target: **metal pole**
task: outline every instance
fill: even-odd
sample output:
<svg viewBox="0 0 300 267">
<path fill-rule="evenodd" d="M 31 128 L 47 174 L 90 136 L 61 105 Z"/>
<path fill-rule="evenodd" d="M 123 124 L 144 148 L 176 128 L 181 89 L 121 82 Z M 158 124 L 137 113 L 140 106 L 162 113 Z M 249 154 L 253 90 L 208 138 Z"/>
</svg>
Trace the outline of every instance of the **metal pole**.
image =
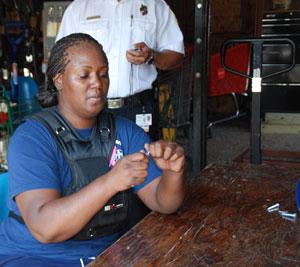
<svg viewBox="0 0 300 267">
<path fill-rule="evenodd" d="M 261 164 L 261 121 L 260 117 L 261 103 L 261 97 L 262 63 L 262 49 L 263 41 L 255 41 L 252 46 L 253 52 L 253 61 L 252 65 L 253 67 L 252 90 L 251 116 L 251 129 L 250 150 L 250 162 L 253 164 Z"/>
<path fill-rule="evenodd" d="M 193 174 L 196 175 L 200 172 L 200 170 L 206 166 L 206 155 L 207 151 L 206 136 L 207 114 L 207 88 L 208 84 L 207 73 L 207 49 L 208 41 L 207 43 L 208 33 L 207 35 L 208 27 L 208 12 L 209 0 L 195 0 L 195 19 L 194 48 L 194 79 L 193 102 L 193 135 L 192 158 L 192 166 Z"/>
</svg>

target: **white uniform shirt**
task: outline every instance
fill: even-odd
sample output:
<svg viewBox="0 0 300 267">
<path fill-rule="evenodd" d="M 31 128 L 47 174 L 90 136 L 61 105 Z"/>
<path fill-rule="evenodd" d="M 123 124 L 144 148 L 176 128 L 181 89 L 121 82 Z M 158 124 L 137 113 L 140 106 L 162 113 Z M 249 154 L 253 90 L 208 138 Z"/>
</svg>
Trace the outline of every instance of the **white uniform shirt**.
<svg viewBox="0 0 300 267">
<path fill-rule="evenodd" d="M 163 0 L 75 0 L 69 5 L 64 14 L 58 35 L 57 40 L 71 33 L 81 32 L 89 34 L 102 44 L 108 58 L 109 64 L 109 69 L 110 85 L 108 95 L 109 98 L 124 97 L 135 94 L 144 90 L 151 88 L 152 82 L 156 79 L 157 73 L 155 66 L 147 64 L 137 65 L 133 65 L 128 62 L 126 58 L 126 51 L 133 48 L 133 43 L 145 42 L 148 47 L 157 51 L 170 50 L 184 54 L 183 36 L 174 14 Z"/>
</svg>

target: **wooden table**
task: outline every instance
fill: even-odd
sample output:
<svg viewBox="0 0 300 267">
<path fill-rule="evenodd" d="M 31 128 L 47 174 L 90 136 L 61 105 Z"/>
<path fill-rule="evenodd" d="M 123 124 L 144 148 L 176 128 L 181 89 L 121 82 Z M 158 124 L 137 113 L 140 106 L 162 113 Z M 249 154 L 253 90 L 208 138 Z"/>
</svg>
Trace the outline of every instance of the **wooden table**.
<svg viewBox="0 0 300 267">
<path fill-rule="evenodd" d="M 205 266 L 209 265 L 220 266 L 300 266 L 300 224 L 298 219 L 294 222 L 282 218 L 278 212 L 271 213 L 267 212 L 267 208 L 276 203 L 280 203 L 280 210 L 296 212 L 294 192 L 297 179 L 300 178 L 300 170 L 266 165 L 252 165 L 244 163 L 230 163 L 222 165 L 211 165 L 204 169 L 199 177 L 190 182 L 187 198 L 181 209 L 175 215 L 162 215 L 155 212 L 151 213 L 109 248 L 96 258 L 93 267 L 112 266 L 171 266 Z"/>
</svg>

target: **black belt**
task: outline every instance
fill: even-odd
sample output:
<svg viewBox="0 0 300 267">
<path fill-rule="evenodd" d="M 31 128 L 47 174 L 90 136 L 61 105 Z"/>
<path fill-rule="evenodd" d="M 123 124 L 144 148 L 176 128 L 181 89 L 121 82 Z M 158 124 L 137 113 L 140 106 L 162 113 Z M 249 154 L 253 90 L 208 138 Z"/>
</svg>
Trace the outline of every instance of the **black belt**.
<svg viewBox="0 0 300 267">
<path fill-rule="evenodd" d="M 141 92 L 127 97 L 121 98 L 108 98 L 107 101 L 107 108 L 110 109 L 114 109 L 121 108 L 126 105 L 130 103 L 142 103 L 148 99 L 151 98 L 153 98 L 153 91 L 152 89 L 148 89 Z"/>
</svg>

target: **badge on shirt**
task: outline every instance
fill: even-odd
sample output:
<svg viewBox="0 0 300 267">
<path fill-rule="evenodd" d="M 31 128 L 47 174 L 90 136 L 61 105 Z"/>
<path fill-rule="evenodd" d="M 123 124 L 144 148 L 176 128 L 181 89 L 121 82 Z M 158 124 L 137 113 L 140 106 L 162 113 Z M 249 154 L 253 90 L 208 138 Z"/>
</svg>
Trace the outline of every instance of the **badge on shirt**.
<svg viewBox="0 0 300 267">
<path fill-rule="evenodd" d="M 140 11 L 143 16 L 147 15 L 148 14 L 148 10 L 147 6 L 142 4 L 140 8 Z"/>
<path fill-rule="evenodd" d="M 109 163 L 109 167 L 112 168 L 116 163 L 119 159 L 123 158 L 124 155 L 121 143 L 122 142 L 116 139 L 115 145 L 111 154 L 111 157 Z"/>
</svg>

